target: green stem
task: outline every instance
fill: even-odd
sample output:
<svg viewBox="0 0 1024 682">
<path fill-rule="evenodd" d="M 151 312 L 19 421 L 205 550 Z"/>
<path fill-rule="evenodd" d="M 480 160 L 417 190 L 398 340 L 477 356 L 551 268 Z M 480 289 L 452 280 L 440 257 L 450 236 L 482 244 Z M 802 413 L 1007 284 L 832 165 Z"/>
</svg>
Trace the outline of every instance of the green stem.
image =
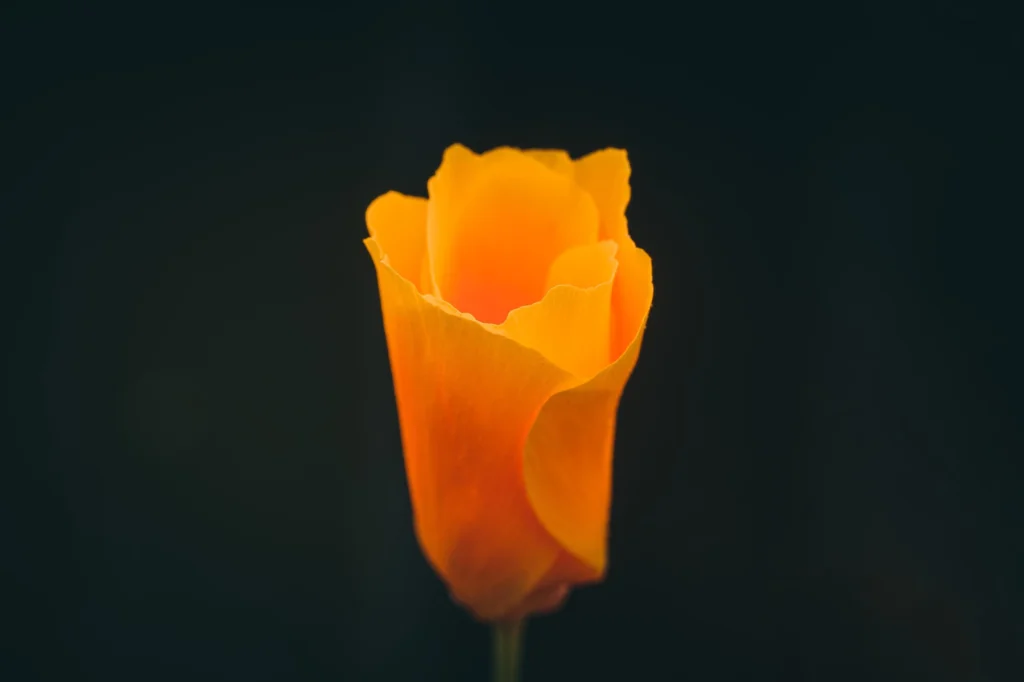
<svg viewBox="0 0 1024 682">
<path fill-rule="evenodd" d="M 495 623 L 493 632 L 494 650 L 494 682 L 520 682 L 520 664 L 522 655 L 524 622 L 520 620 Z"/>
</svg>

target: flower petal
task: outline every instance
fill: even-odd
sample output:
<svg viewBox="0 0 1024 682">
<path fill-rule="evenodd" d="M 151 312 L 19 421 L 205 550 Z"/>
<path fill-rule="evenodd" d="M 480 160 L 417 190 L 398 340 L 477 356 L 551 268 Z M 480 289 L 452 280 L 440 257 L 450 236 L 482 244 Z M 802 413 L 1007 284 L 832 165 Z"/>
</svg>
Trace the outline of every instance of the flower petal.
<svg viewBox="0 0 1024 682">
<path fill-rule="evenodd" d="M 450 205 L 456 201 L 460 193 L 459 189 L 464 187 L 469 183 L 480 168 L 482 157 L 463 145 L 457 143 L 448 147 L 443 154 L 442 161 L 435 175 L 428 179 L 428 193 L 432 201 L 445 204 L 444 211 L 450 210 Z"/>
<path fill-rule="evenodd" d="M 524 472 L 527 494 L 535 512 L 545 527 L 565 549 L 599 574 L 603 574 L 606 558 L 607 525 L 611 499 L 612 459 L 617 408 L 624 386 L 636 363 L 653 294 L 651 262 L 647 254 L 633 245 L 627 234 L 627 241 L 620 250 L 613 308 L 613 321 L 621 338 L 631 324 L 631 340 L 614 362 L 590 381 L 553 395 L 540 412 L 531 430 L 524 453 Z"/>
<path fill-rule="evenodd" d="M 510 310 L 539 301 L 544 295 L 548 270 L 557 256 L 570 247 L 597 242 L 598 211 L 590 195 L 568 178 L 519 150 L 502 147 L 480 156 L 469 155 L 460 147 L 446 153 L 442 166 L 428 184 L 430 203 L 428 214 L 428 250 L 436 295 L 484 323 L 503 323 Z"/>
<path fill-rule="evenodd" d="M 523 152 L 527 155 L 539 161 L 560 174 L 568 177 L 572 177 L 574 172 L 573 161 L 567 152 L 563 150 L 535 149 L 530 149 Z"/>
<path fill-rule="evenodd" d="M 644 252 L 636 247 L 628 232 L 628 225 L 625 212 L 631 198 L 630 179 L 631 170 L 626 150 L 610 148 L 592 153 L 574 162 L 576 181 L 589 192 L 596 202 L 600 215 L 600 239 L 614 239 L 620 246 L 617 256 L 620 266 L 613 294 L 613 310 L 617 311 L 613 318 L 610 354 L 613 359 L 618 358 L 632 342 L 647 308 L 634 303 L 644 300 L 650 285 L 650 260 Z"/>
<path fill-rule="evenodd" d="M 610 148 L 592 153 L 574 162 L 575 178 L 578 184 L 588 191 L 596 203 L 600 216 L 600 239 L 613 239 L 620 242 L 628 234 L 625 215 L 631 193 L 629 181 L 631 171 L 626 150 Z"/>
<path fill-rule="evenodd" d="M 374 200 L 366 210 L 366 220 L 369 232 L 379 245 L 391 265 L 402 277 L 416 285 L 421 294 L 430 292 L 429 273 L 426 249 L 427 200 L 419 197 L 413 197 L 390 191 Z"/>
<path fill-rule="evenodd" d="M 523 481 L 522 455 L 527 434 L 538 410 L 552 393 L 573 379 L 539 354 L 422 295 L 388 263 L 379 243 L 371 238 L 364 241 L 376 265 L 417 535 L 426 556 L 448 585 L 456 599 L 485 621 L 499 617 L 519 605 L 555 563 L 561 548 L 539 522 L 527 498 Z"/>
<path fill-rule="evenodd" d="M 498 330 L 525 346 L 537 350 L 553 363 L 582 380 L 592 377 L 609 364 L 612 292 L 617 263 L 614 257 L 618 245 L 610 241 L 570 249 L 561 255 L 552 266 L 548 279 L 552 286 L 539 302 L 513 310 Z"/>
<path fill-rule="evenodd" d="M 607 240 L 597 243 L 568 249 L 556 258 L 549 269 L 546 286 L 547 290 L 558 285 L 567 284 L 583 288 L 596 286 L 613 279 L 617 266 L 616 255 L 618 248 L 614 241 Z"/>
<path fill-rule="evenodd" d="M 642 332 L 653 298 L 652 265 L 651 260 L 647 253 L 636 246 L 632 239 L 627 233 L 619 238 L 617 255 L 618 269 L 612 294 L 612 324 L 610 346 L 610 358 L 615 360 L 626 351 L 635 340 L 639 330 Z"/>
</svg>

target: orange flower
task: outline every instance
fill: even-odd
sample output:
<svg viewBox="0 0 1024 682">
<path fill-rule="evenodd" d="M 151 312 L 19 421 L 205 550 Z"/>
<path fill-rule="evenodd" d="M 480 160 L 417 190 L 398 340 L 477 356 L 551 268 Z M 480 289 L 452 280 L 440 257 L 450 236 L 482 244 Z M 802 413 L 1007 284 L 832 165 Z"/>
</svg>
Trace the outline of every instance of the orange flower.
<svg viewBox="0 0 1024 682">
<path fill-rule="evenodd" d="M 370 237 L 364 241 L 376 266 L 417 535 L 425 555 L 459 602 L 484 621 L 514 618 L 558 607 L 570 586 L 600 580 L 605 570 L 615 420 L 620 395 L 636 362 L 653 294 L 651 260 L 628 235 L 625 211 L 630 196 L 628 159 L 624 150 L 606 149 L 574 161 L 564 152 L 499 148 L 479 156 L 461 145 L 452 145 L 428 185 L 429 200 L 388 192 L 371 203 L 366 216 Z"/>
</svg>

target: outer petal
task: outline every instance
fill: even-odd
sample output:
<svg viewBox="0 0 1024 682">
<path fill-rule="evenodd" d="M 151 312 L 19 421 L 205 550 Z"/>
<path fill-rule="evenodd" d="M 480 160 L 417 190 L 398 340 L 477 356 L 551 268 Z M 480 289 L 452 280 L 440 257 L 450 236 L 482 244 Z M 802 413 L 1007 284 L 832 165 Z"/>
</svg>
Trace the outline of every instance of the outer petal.
<svg viewBox="0 0 1024 682">
<path fill-rule="evenodd" d="M 454 147 L 446 153 L 440 169 L 428 184 L 430 195 L 427 236 L 435 294 L 464 312 L 472 313 L 479 321 L 496 324 L 503 322 L 511 310 L 537 302 L 544 296 L 548 269 L 557 256 L 568 248 L 596 242 L 599 229 L 597 209 L 591 196 L 567 177 L 520 150 L 499 148 L 481 156 L 468 155 L 464 147 Z"/>
<path fill-rule="evenodd" d="M 364 240 L 376 267 L 400 421 L 407 472 L 418 538 L 426 556 L 451 589 L 453 596 L 484 620 L 496 618 L 519 606 L 556 561 L 561 548 L 539 522 L 527 498 L 523 481 L 522 454 L 529 428 L 546 398 L 572 378 L 537 353 L 422 295 L 388 263 L 375 239 Z"/>
<path fill-rule="evenodd" d="M 616 278 L 617 298 L 613 302 L 614 323 L 622 332 L 631 325 L 631 340 L 618 359 L 590 381 L 552 396 L 541 411 L 529 435 L 524 453 L 524 472 L 527 494 L 541 522 L 566 550 L 600 576 L 605 569 L 607 527 L 611 496 L 612 458 L 617 407 L 625 384 L 636 362 L 653 294 L 651 262 L 646 253 L 636 247 L 629 240 L 619 249 L 620 268 Z M 565 577 L 567 581 L 578 580 L 576 569 L 569 565 Z M 557 581 L 559 577 L 548 575 L 545 582 Z"/>
<path fill-rule="evenodd" d="M 370 234 L 378 243 L 392 268 L 405 279 L 415 284 L 421 293 L 431 292 L 426 246 L 427 199 L 408 196 L 392 191 L 376 198 L 367 209 L 366 220 Z"/>
</svg>

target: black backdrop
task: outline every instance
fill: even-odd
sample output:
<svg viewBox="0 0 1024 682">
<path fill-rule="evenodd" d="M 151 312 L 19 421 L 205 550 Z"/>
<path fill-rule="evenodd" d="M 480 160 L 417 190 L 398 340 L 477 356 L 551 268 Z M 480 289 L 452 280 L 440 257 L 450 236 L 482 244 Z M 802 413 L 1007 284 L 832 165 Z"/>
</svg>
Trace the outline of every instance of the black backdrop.
<svg viewBox="0 0 1024 682">
<path fill-rule="evenodd" d="M 644 13 L 631 5 L 460 10 L 411 3 L 330 11 L 77 9 L 21 5 L 4 10 L 3 213 L 5 380 L 13 470 L 3 481 L 8 634 L 0 645 L 4 680 L 480 680 L 488 674 L 488 633 L 453 605 L 415 546 L 373 267 L 362 245 L 364 207 L 388 188 L 421 195 L 446 145 L 559 147 L 578 155 L 609 145 L 628 148 L 633 166 L 632 234 L 655 260 L 655 302 L 643 353 L 620 410 L 608 581 L 576 593 L 561 613 L 532 621 L 527 634 L 526 680 L 1015 680 L 1022 632 L 1020 457 L 1017 243 L 1018 124 L 1015 24 L 977 9 L 912 11 L 881 2 L 850 9 L 736 5 Z"/>
</svg>

